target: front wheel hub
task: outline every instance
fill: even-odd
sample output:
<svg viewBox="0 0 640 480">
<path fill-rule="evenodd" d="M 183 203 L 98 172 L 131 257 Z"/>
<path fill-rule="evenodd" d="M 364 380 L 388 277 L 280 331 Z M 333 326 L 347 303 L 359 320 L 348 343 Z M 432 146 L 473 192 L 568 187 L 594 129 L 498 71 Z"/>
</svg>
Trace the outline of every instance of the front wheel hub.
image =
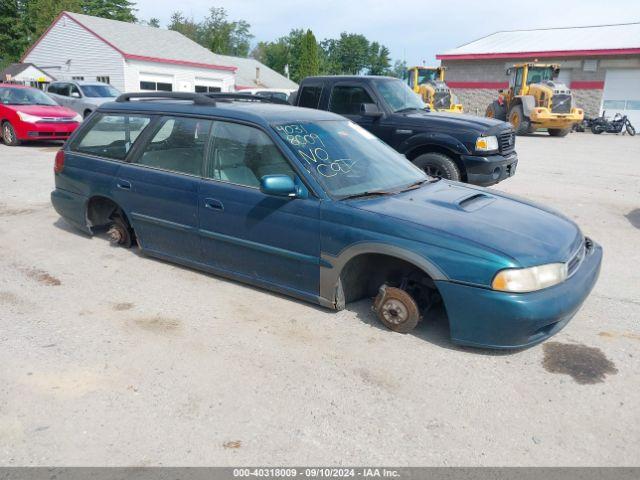
<svg viewBox="0 0 640 480">
<path fill-rule="evenodd" d="M 410 294 L 400 288 L 390 287 L 385 284 L 380 287 L 378 294 L 374 301 L 373 309 L 377 314 L 381 322 L 389 329 L 401 333 L 407 333 L 415 328 L 420 319 L 420 316 L 417 304 Z"/>
</svg>

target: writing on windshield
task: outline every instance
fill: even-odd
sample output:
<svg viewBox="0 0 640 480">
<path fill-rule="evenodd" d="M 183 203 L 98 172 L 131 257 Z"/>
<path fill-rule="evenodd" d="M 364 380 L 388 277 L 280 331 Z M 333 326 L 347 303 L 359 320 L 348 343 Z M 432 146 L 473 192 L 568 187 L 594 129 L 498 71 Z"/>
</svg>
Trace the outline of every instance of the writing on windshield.
<svg viewBox="0 0 640 480">
<path fill-rule="evenodd" d="M 335 146 L 325 144 L 321 137 L 318 133 L 310 131 L 301 124 L 290 124 L 286 125 L 279 125 L 275 127 L 280 136 L 287 141 L 301 159 L 305 161 L 309 169 L 315 169 L 321 176 L 329 178 L 342 174 L 351 173 L 357 160 L 350 159 L 345 157 L 343 152 L 339 152 Z"/>
</svg>

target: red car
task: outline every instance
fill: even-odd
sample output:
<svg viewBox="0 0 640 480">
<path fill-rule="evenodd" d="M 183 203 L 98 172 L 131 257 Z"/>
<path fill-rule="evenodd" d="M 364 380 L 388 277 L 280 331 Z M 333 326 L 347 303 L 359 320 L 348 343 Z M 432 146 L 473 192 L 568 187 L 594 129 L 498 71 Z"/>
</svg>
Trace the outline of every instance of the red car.
<svg viewBox="0 0 640 480">
<path fill-rule="evenodd" d="M 59 105 L 52 99 L 40 90 L 34 88 L 17 85 L 0 83 L 0 123 L 2 130 L 2 139 L 6 145 L 14 146 L 19 145 L 22 141 L 39 140 L 66 140 L 69 136 L 82 122 L 82 117 L 74 111 Z"/>
</svg>

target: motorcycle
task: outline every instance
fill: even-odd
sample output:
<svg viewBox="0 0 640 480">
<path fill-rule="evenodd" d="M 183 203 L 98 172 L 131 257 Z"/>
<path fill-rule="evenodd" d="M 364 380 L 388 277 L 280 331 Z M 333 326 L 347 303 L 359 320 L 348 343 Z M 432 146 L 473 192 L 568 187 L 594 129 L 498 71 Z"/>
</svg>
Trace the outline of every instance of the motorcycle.
<svg viewBox="0 0 640 480">
<path fill-rule="evenodd" d="M 636 132 L 634 127 L 631 124 L 626 115 L 621 115 L 620 113 L 616 113 L 614 117 L 611 121 L 605 118 L 605 111 L 602 116 L 592 120 L 590 127 L 593 134 L 600 134 L 604 132 L 609 133 L 621 133 L 624 127 L 626 131 L 630 136 L 634 136 Z"/>
</svg>

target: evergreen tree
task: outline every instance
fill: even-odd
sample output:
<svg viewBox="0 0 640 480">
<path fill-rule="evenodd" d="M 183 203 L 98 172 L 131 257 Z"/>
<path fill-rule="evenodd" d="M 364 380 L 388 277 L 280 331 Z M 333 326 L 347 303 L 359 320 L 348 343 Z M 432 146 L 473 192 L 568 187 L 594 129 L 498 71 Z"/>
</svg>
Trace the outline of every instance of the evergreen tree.
<svg viewBox="0 0 640 480">
<path fill-rule="evenodd" d="M 299 65 L 294 77 L 294 81 L 299 81 L 308 76 L 318 75 L 319 71 L 319 60 L 318 45 L 316 39 L 311 30 L 308 29 L 302 39 L 300 50 Z"/>
<path fill-rule="evenodd" d="M 115 20 L 127 22 L 136 22 L 137 20 L 135 14 L 135 4 L 128 0 L 84 0 L 81 2 L 82 6 L 82 13 L 89 15 Z"/>
</svg>

